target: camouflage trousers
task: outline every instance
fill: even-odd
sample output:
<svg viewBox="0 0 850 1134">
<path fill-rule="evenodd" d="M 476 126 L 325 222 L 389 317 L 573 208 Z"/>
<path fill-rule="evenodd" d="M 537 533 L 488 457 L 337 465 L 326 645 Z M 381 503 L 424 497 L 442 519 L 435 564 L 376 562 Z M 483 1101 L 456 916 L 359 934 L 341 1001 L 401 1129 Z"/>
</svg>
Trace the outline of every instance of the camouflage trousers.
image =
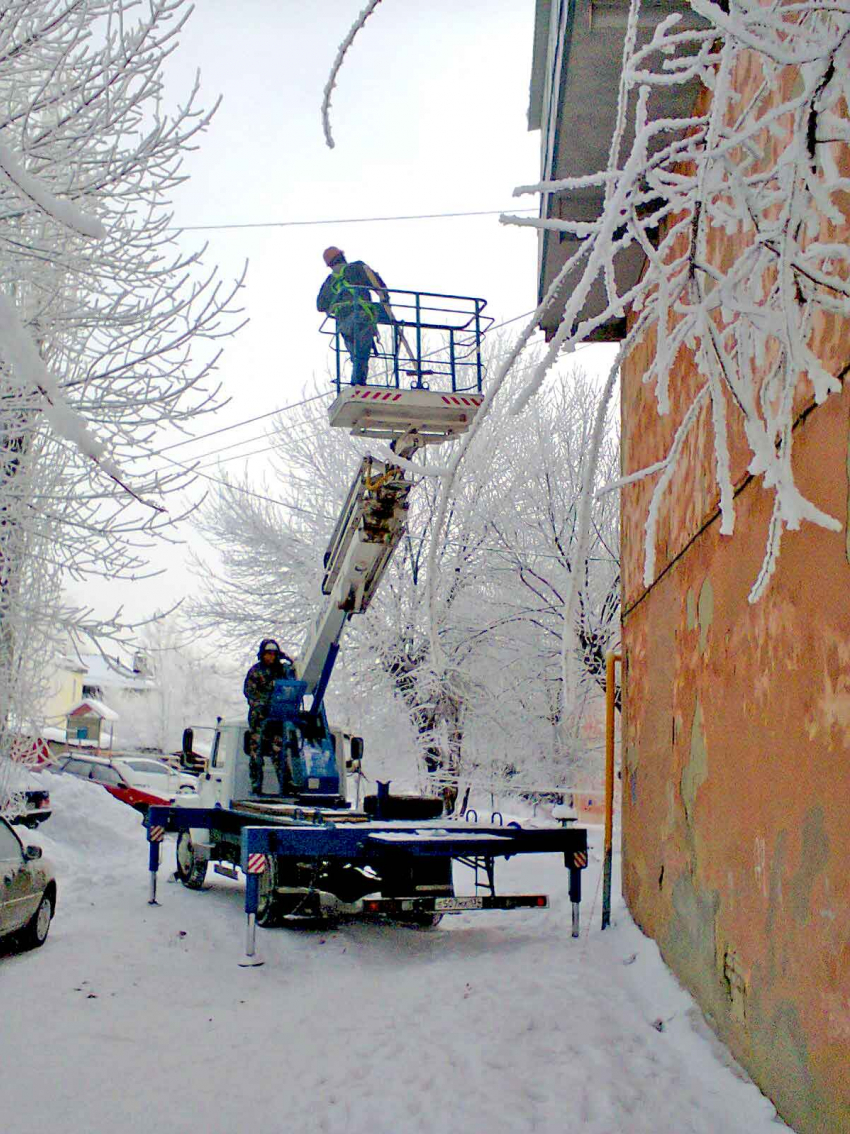
<svg viewBox="0 0 850 1134">
<path fill-rule="evenodd" d="M 266 722 L 265 718 L 258 718 L 252 713 L 249 719 L 249 764 L 252 793 L 257 795 L 262 793 L 264 774 L 264 756 L 270 756 L 275 769 L 280 794 L 285 795 L 291 793 L 291 779 L 287 763 L 283 737 L 280 733 L 270 736 L 264 736 Z"/>
</svg>

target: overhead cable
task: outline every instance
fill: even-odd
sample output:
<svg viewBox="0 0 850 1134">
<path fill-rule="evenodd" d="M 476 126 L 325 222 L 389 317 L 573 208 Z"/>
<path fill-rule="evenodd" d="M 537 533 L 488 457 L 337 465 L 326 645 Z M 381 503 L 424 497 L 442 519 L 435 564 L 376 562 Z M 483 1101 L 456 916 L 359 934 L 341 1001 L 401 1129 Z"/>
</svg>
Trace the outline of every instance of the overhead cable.
<svg viewBox="0 0 850 1134">
<path fill-rule="evenodd" d="M 367 217 L 261 222 L 239 222 L 199 225 L 173 226 L 178 231 L 202 231 L 258 229 L 311 226 L 352 224 L 357 223 L 379 223 L 480 216 L 499 215 L 509 212 L 515 213 L 524 212 L 538 212 L 537 207 L 518 209 L 482 210 L 374 217 Z"/>
</svg>

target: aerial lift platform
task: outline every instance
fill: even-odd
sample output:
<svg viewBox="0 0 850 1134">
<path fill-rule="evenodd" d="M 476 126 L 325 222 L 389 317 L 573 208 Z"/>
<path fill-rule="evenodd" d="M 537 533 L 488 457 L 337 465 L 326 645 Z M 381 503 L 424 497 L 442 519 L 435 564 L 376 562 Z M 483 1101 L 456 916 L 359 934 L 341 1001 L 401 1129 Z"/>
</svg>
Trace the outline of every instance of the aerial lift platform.
<svg viewBox="0 0 850 1134">
<path fill-rule="evenodd" d="M 396 442 L 413 435 L 420 445 L 443 442 L 467 431 L 483 399 L 482 338 L 494 321 L 483 313 L 487 302 L 479 298 L 433 293 L 386 289 L 384 300 L 376 304 L 379 312 L 376 339 L 367 386 L 351 386 L 345 382 L 348 354 L 334 320 L 328 316 L 319 329 L 331 338 L 337 395 L 329 410 L 329 425 L 348 429 L 353 434 Z"/>
</svg>

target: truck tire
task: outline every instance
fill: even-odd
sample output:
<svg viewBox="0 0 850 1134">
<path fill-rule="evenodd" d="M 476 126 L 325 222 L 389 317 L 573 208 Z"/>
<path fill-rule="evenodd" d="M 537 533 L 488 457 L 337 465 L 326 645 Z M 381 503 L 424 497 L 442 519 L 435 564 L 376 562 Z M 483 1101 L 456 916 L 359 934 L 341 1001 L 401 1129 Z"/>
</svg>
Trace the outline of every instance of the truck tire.
<svg viewBox="0 0 850 1134">
<path fill-rule="evenodd" d="M 265 869 L 258 877 L 258 905 L 256 917 L 256 923 L 263 928 L 275 928 L 282 924 L 287 911 L 285 904 L 276 888 L 279 883 L 279 872 L 277 857 L 268 855 L 265 858 Z"/>
<path fill-rule="evenodd" d="M 190 832 L 186 830 L 181 830 L 178 836 L 176 848 L 176 873 L 183 885 L 190 889 L 197 890 L 201 889 L 205 881 L 208 864 L 208 860 L 199 856 L 191 840 Z"/>
</svg>

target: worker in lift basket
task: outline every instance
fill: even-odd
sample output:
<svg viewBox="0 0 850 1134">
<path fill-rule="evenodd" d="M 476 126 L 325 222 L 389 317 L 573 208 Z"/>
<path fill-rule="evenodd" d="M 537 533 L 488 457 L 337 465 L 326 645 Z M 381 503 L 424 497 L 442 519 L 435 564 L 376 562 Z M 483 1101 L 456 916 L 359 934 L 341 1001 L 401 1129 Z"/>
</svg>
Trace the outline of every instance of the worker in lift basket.
<svg viewBox="0 0 850 1134">
<path fill-rule="evenodd" d="M 249 755 L 252 792 L 258 795 L 262 793 L 263 779 L 263 754 L 262 745 L 263 729 L 268 717 L 275 681 L 295 676 L 292 659 L 281 650 L 277 642 L 272 639 L 262 639 L 258 651 L 258 660 L 246 673 L 243 690 L 249 706 L 248 720 L 249 728 Z M 282 795 L 284 792 L 285 770 L 284 766 L 285 758 L 280 744 L 271 746 Z"/>
<path fill-rule="evenodd" d="M 366 385 L 369 362 L 377 334 L 377 322 L 388 322 L 389 299 L 384 282 L 378 274 L 362 261 L 347 262 L 344 253 L 332 245 L 323 252 L 323 259 L 332 272 L 324 282 L 317 297 L 317 309 L 336 318 L 338 331 L 343 338 L 352 360 L 351 385 Z M 373 300 L 372 291 L 377 292 L 379 303 Z"/>
</svg>

